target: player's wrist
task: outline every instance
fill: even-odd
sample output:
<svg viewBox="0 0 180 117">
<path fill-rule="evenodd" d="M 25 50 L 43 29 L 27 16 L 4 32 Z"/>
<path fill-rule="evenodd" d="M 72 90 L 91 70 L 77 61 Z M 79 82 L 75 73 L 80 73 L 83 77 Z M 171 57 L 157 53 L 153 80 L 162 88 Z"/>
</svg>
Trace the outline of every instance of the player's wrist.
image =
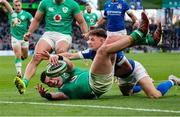
<svg viewBox="0 0 180 117">
<path fill-rule="evenodd" d="M 45 95 L 41 96 L 49 100 L 52 100 L 52 95 L 49 93 L 45 93 Z"/>
<path fill-rule="evenodd" d="M 134 23 L 139 23 L 138 19 L 137 21 L 136 19 Z"/>
<path fill-rule="evenodd" d="M 11 15 L 12 19 L 18 18 L 17 17 L 17 13 L 13 12 Z"/>
<path fill-rule="evenodd" d="M 59 55 L 58 56 L 58 60 L 63 60 L 63 56 Z"/>
</svg>

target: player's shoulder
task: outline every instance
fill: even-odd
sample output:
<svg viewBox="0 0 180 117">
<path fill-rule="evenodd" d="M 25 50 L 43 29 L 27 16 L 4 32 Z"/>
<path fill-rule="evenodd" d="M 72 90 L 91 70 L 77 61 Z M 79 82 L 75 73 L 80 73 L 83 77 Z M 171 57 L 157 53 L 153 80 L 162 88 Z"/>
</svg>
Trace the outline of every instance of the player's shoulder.
<svg viewBox="0 0 180 117">
<path fill-rule="evenodd" d="M 23 13 L 26 14 L 32 14 L 28 12 L 29 11 L 23 10 Z"/>
<path fill-rule="evenodd" d="M 92 49 L 89 48 L 80 52 L 84 53 L 91 53 L 92 51 Z"/>
<path fill-rule="evenodd" d="M 76 1 L 72 0 L 65 0 L 64 3 L 67 4 L 78 4 Z"/>
<path fill-rule="evenodd" d="M 110 0 L 107 0 L 104 5 L 105 6 L 106 6 L 112 3 L 111 2 Z"/>
</svg>

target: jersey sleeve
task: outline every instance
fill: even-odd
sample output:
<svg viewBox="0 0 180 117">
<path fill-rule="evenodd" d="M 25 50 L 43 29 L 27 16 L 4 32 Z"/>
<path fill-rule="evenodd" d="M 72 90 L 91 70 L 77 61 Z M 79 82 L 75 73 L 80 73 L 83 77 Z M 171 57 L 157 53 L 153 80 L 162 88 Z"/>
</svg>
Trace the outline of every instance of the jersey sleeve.
<svg viewBox="0 0 180 117">
<path fill-rule="evenodd" d="M 74 1 L 73 8 L 73 15 L 75 15 L 81 12 L 80 9 L 80 8 L 77 2 Z"/>
<path fill-rule="evenodd" d="M 86 49 L 86 50 L 80 52 L 81 56 L 85 59 L 91 59 L 91 50 L 90 49 Z"/>
<path fill-rule="evenodd" d="M 29 13 L 28 12 L 28 17 L 30 23 L 33 19 L 33 16 Z"/>
<path fill-rule="evenodd" d="M 44 0 L 42 0 L 39 5 L 38 7 L 38 11 L 39 11 L 44 14 L 46 9 L 46 1 Z"/>
<path fill-rule="evenodd" d="M 102 16 L 106 18 L 107 16 L 107 10 L 106 10 L 108 5 L 107 4 L 109 3 L 105 3 L 104 8 L 104 16 Z"/>
<path fill-rule="evenodd" d="M 127 2 L 124 1 L 124 8 L 125 12 L 129 10 L 130 10 L 130 8 Z"/>
</svg>

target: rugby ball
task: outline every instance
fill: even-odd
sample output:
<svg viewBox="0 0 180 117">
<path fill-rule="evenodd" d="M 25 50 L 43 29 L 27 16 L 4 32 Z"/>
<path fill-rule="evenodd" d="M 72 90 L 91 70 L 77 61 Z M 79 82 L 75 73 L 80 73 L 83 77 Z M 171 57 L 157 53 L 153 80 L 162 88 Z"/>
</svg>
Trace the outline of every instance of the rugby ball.
<svg viewBox="0 0 180 117">
<path fill-rule="evenodd" d="M 67 63 L 61 60 L 59 60 L 59 64 L 49 64 L 46 68 L 46 75 L 50 77 L 57 77 L 61 75 L 65 72 L 66 72 L 66 71 L 68 67 L 67 68 Z"/>
</svg>

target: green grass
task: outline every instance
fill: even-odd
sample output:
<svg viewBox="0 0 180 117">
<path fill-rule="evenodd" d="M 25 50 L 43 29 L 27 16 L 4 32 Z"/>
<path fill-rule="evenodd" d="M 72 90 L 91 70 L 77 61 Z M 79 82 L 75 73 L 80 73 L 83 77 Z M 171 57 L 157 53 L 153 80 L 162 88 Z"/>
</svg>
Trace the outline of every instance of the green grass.
<svg viewBox="0 0 180 117">
<path fill-rule="evenodd" d="M 132 116 L 130 115 L 139 116 L 180 116 L 180 106 L 179 107 L 180 97 L 180 88 L 176 87 L 171 88 L 169 92 L 163 97 L 157 100 L 152 100 L 146 97 L 143 92 L 130 97 L 126 97 L 122 96 L 117 87 L 115 83 L 113 88 L 99 99 L 97 100 L 79 100 L 57 101 L 48 101 L 45 99 L 40 97 L 34 88 L 37 83 L 40 83 L 39 78 L 40 73 L 46 67 L 46 62 L 42 62 L 38 68 L 37 72 L 35 76 L 31 81 L 29 85 L 25 94 L 23 95 L 18 94 L 13 82 L 15 74 L 15 68 L 13 62 L 15 57 L 0 57 L 0 116 L 61 116 L 73 116 L 71 115 L 80 116 Z M 127 54 L 127 58 L 132 58 L 142 63 L 155 81 L 156 86 L 159 82 L 167 79 L 168 75 L 174 74 L 180 77 L 180 54 L 170 53 L 156 53 L 152 54 Z M 179 113 L 167 112 L 154 112 L 150 111 L 134 110 L 136 108 L 146 109 L 165 110 L 171 110 L 178 111 Z M 90 67 L 80 63 L 82 61 L 75 61 L 74 63 L 80 67 L 87 69 Z M 30 58 L 24 62 L 24 70 Z M 90 105 L 93 106 L 105 106 L 101 108 L 89 107 Z M 116 108 L 114 107 L 122 107 L 122 109 Z M 132 110 L 128 110 L 127 108 L 133 108 Z M 79 105 L 81 107 L 73 107 Z M 4 103 L 6 102 L 13 102 L 11 103 Z M 65 106 L 61 105 L 65 103 Z M 49 90 L 54 90 L 53 88 Z M 87 105 L 83 107 L 82 105 Z"/>
</svg>

